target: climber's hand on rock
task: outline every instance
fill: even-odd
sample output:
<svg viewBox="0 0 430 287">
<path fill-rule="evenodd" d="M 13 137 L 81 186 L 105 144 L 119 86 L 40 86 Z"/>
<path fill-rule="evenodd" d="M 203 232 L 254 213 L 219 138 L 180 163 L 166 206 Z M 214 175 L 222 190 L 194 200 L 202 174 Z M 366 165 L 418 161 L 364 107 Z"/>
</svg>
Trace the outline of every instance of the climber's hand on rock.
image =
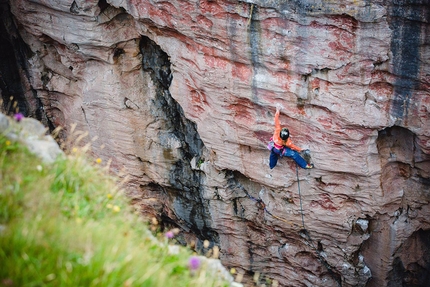
<svg viewBox="0 0 430 287">
<path fill-rule="evenodd" d="M 276 110 L 277 112 L 283 109 L 283 106 L 281 104 L 277 103 L 276 106 Z"/>
</svg>

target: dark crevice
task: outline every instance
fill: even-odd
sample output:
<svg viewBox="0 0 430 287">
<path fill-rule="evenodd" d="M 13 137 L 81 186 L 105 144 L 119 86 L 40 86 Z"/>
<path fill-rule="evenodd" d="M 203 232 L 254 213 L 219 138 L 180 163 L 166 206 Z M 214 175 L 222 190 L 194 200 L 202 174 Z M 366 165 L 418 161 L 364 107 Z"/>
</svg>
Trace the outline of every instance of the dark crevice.
<svg viewBox="0 0 430 287">
<path fill-rule="evenodd" d="M 430 198 L 428 187 L 422 183 L 420 172 L 423 172 L 416 166 L 421 163 L 426 163 L 429 159 L 426 153 L 417 143 L 417 136 L 409 130 L 398 126 L 392 126 L 379 132 L 377 142 L 378 151 L 381 162 L 381 188 L 383 196 L 388 198 L 397 195 L 386 204 L 395 212 L 391 215 L 375 215 L 369 222 L 368 231 L 371 237 L 362 244 L 361 251 L 367 264 L 372 271 L 373 278 L 369 282 L 369 286 L 379 286 L 382 281 L 386 282 L 388 286 L 395 287 L 411 286 L 415 287 L 430 286 L 430 231 L 426 230 L 419 230 L 413 233 L 406 228 L 401 235 L 393 235 L 390 230 L 397 224 L 419 224 L 418 212 Z M 381 244 L 392 246 L 389 251 L 381 248 Z M 372 256 L 378 253 L 381 260 Z"/>
<path fill-rule="evenodd" d="M 12 16 L 9 10 L 9 5 L 2 3 L 0 6 L 0 13 L 1 17 L 0 26 L 0 87 L 3 100 L 3 110 L 9 114 L 20 112 L 27 116 L 29 113 L 29 107 L 24 95 L 23 85 L 21 81 L 21 77 L 20 72 L 25 66 L 26 55 L 28 51 L 27 47 L 19 36 L 17 29 L 15 28 Z"/>
<path fill-rule="evenodd" d="M 109 5 L 106 0 L 100 0 L 98 3 L 98 6 L 100 9 L 102 13 L 107 7 L 108 9 Z"/>
<path fill-rule="evenodd" d="M 82 111 L 84 116 L 85 122 L 89 125 L 85 110 L 81 105 L 81 109 Z"/>
<path fill-rule="evenodd" d="M 233 201 L 233 206 L 234 214 L 237 215 L 238 215 L 238 209 L 237 202 L 237 198 L 234 198 Z"/>
<path fill-rule="evenodd" d="M 430 285 L 430 230 L 425 231 L 421 229 L 410 236 L 404 243 L 401 249 L 405 249 L 406 253 L 402 257 L 402 255 L 395 257 L 392 270 L 389 273 L 387 280 L 387 286 L 395 287 L 399 286 L 400 287 L 406 286 L 411 287 L 426 287 Z"/>
<path fill-rule="evenodd" d="M 72 5 L 71 3 L 70 12 L 73 14 L 79 14 L 79 8 L 76 2 L 77 1 L 73 1 Z"/>
<path fill-rule="evenodd" d="M 419 180 L 420 183 L 427 186 L 430 186 L 430 178 L 426 178 L 421 176 L 418 176 Z"/>
<path fill-rule="evenodd" d="M 249 22 L 249 34 L 250 58 L 253 71 L 253 75 L 251 87 L 252 91 L 252 96 L 255 101 L 257 101 L 258 95 L 258 89 L 257 76 L 259 72 L 259 68 L 261 68 L 261 62 L 260 55 L 262 55 L 261 50 L 261 27 L 259 19 L 258 21 L 259 7 L 254 4 L 249 4 L 250 9 Z"/>
<path fill-rule="evenodd" d="M 38 97 L 36 91 L 30 87 L 28 91 L 24 91 L 23 87 L 30 86 L 30 77 L 27 64 L 27 60 L 33 55 L 30 49 L 21 37 L 17 28 L 8 4 L 3 2 L 0 5 L 0 88 L 2 96 L 2 105 L 1 109 L 8 114 L 19 112 L 28 117 L 33 117 L 40 121 L 52 131 L 55 127 L 47 117 L 41 101 Z"/>
<path fill-rule="evenodd" d="M 114 59 L 116 59 L 121 55 L 125 53 L 125 51 L 123 49 L 119 48 L 115 48 L 114 51 L 113 55 Z"/>
<path fill-rule="evenodd" d="M 406 123 L 408 115 L 410 114 L 411 102 L 413 95 L 419 87 L 418 77 L 422 62 L 420 48 L 422 38 L 426 38 L 422 35 L 424 26 L 430 17 L 429 0 L 416 0 L 412 1 L 400 0 L 394 2 L 389 13 L 388 21 L 393 32 L 391 44 L 391 50 L 393 57 L 393 72 L 396 76 L 396 80 L 394 88 L 394 97 L 392 107 L 392 113 L 396 120 L 396 124 Z"/>
<path fill-rule="evenodd" d="M 164 132 L 164 137 L 159 139 L 162 143 L 169 137 L 179 140 L 181 144 L 176 153 L 180 153 L 178 157 L 174 158 L 172 151 L 168 147 L 164 147 L 163 152 L 166 158 L 173 162 L 170 172 L 169 179 L 169 183 L 172 188 L 168 189 L 169 194 L 173 197 L 173 210 L 178 218 L 186 223 L 188 228 L 201 239 L 207 239 L 212 242 L 219 242 L 218 234 L 211 228 L 211 220 L 208 202 L 202 198 L 201 182 L 202 172 L 198 170 L 192 170 L 190 162 L 194 157 L 198 163 L 202 157 L 202 153 L 204 146 L 197 131 L 196 124 L 186 118 L 182 108 L 170 94 L 169 89 L 172 79 L 169 56 L 156 43 L 147 37 L 142 36 L 140 43 L 140 49 L 142 56 L 142 69 L 149 74 L 153 83 L 156 88 L 156 92 L 155 98 L 152 102 L 152 110 L 156 119 L 163 121 Z"/>
</svg>

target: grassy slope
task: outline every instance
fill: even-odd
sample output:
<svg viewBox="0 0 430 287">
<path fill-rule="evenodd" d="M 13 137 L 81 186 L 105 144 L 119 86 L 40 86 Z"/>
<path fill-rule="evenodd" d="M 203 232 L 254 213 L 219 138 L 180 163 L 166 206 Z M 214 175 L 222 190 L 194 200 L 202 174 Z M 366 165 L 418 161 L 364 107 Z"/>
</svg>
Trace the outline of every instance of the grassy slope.
<svg viewBox="0 0 430 287">
<path fill-rule="evenodd" d="M 0 135 L 0 286 L 176 286 L 225 286 L 225 283 L 215 279 L 203 268 L 193 272 L 187 267 L 191 252 L 184 248 L 177 255 L 169 255 L 166 239 L 155 240 L 142 221 L 131 209 L 126 198 L 116 185 L 114 179 L 109 177 L 100 167 L 90 163 L 81 155 L 68 156 L 50 165 L 44 165 L 23 146 L 9 141 Z"/>
</svg>

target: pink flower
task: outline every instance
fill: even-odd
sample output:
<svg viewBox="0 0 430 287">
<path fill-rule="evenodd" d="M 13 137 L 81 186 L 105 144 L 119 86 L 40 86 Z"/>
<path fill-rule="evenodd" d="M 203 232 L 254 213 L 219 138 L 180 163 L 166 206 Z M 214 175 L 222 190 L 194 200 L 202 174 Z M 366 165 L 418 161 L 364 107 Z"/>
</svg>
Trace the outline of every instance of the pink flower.
<svg viewBox="0 0 430 287">
<path fill-rule="evenodd" d="M 17 113 L 14 115 L 14 119 L 18 122 L 20 122 L 24 117 L 25 116 L 21 113 Z"/>
<path fill-rule="evenodd" d="M 169 239 L 173 238 L 174 237 L 174 233 L 172 231 L 168 231 L 165 233 L 165 237 Z"/>
<path fill-rule="evenodd" d="M 201 263 L 200 259 L 196 256 L 192 256 L 191 258 L 190 256 L 188 267 L 192 270 L 196 270 L 200 267 Z"/>
</svg>

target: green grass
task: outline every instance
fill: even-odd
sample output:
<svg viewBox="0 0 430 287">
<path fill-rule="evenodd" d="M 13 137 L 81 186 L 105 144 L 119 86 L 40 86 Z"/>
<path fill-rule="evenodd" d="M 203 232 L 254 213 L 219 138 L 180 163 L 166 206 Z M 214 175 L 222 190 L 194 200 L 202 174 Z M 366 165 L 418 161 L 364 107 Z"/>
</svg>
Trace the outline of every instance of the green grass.
<svg viewBox="0 0 430 287">
<path fill-rule="evenodd" d="M 22 145 L 9 141 L 0 134 L 0 286 L 152 286 L 227 286 L 228 284 L 214 277 L 203 267 L 195 272 L 188 269 L 188 261 L 192 253 L 188 248 L 181 248 L 179 254 L 169 254 L 167 240 L 160 235 L 158 240 L 149 232 L 145 223 L 132 209 L 127 198 L 118 187 L 115 179 L 108 175 L 106 171 L 95 163 L 89 162 L 83 154 L 76 153 L 57 160 L 54 164 L 44 165 L 39 159 L 28 152 Z"/>
</svg>

